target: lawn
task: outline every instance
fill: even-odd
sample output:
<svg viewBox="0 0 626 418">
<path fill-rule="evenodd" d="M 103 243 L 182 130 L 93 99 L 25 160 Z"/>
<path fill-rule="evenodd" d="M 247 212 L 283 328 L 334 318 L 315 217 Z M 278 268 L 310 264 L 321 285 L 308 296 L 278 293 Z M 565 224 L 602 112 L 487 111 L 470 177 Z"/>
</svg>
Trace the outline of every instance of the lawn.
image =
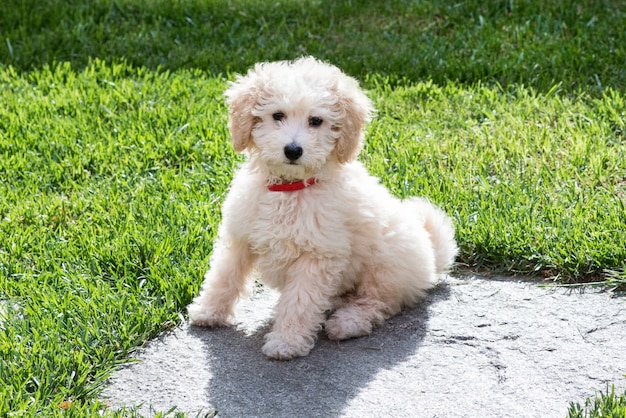
<svg viewBox="0 0 626 418">
<path fill-rule="evenodd" d="M 568 411 L 568 418 L 602 418 L 606 417 L 617 418 L 621 418 L 626 417 L 626 391 L 621 394 L 615 392 L 615 388 L 611 386 L 611 389 L 604 392 L 600 392 L 594 397 L 586 399 L 583 405 L 572 402 Z"/>
<path fill-rule="evenodd" d="M 207 268 L 221 203 L 240 158 L 229 147 L 222 93 L 229 78 L 256 61 L 291 58 L 310 53 L 334 63 L 361 80 L 378 108 L 361 160 L 398 196 L 425 195 L 442 206 L 454 219 L 460 246 L 459 269 L 536 275 L 561 284 L 595 281 L 615 288 L 626 284 L 626 120 L 625 85 L 626 5 L 622 2 L 448 2 L 309 2 L 224 1 L 8 0 L 0 19 L 0 277 L 0 414 L 98 416 L 104 406 L 96 397 L 106 375 L 143 341 L 179 323 Z"/>
</svg>

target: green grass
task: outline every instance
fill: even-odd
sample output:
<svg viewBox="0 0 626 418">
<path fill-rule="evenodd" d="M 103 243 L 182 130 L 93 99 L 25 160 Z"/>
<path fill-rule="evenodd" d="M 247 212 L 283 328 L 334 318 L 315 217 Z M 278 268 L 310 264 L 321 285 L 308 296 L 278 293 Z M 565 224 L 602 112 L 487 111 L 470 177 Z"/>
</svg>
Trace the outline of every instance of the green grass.
<svg viewBox="0 0 626 418">
<path fill-rule="evenodd" d="M 197 71 L 157 72 L 96 62 L 77 73 L 68 64 L 20 75 L 13 70 L 0 71 L 2 81 L 0 119 L 0 235 L 0 289 L 7 317 L 0 328 L 0 367 L 1 410 L 52 413 L 67 399 L 82 413 L 98 408 L 92 398 L 106 374 L 140 342 L 175 324 L 200 283 L 220 218 L 220 205 L 238 160 L 229 147 L 222 93 L 226 80 Z M 616 91 L 599 98 L 566 99 L 555 93 L 543 96 L 526 89 L 504 91 L 479 85 L 469 88 L 450 83 L 440 87 L 431 82 L 393 88 L 380 77 L 369 80 L 379 112 L 369 131 L 369 142 L 361 158 L 397 196 L 426 195 L 442 205 L 454 218 L 462 251 L 461 264 L 512 272 L 546 271 L 571 280 L 601 273 L 603 268 L 621 269 L 626 248 L 623 194 L 626 150 L 619 138 L 625 101 Z"/>
<path fill-rule="evenodd" d="M 363 157 L 369 167 L 399 196 L 427 195 L 445 207 L 455 220 L 464 263 L 475 268 L 486 267 L 506 272 L 527 273 L 540 272 L 545 275 L 555 275 L 563 281 L 600 277 L 605 269 L 623 270 L 626 253 L 625 179 L 626 167 L 624 137 L 626 107 L 622 94 L 612 91 L 597 99 L 581 96 L 569 99 L 558 94 L 556 89 L 548 94 L 540 94 L 528 89 L 510 89 L 506 91 L 482 86 L 464 87 L 451 83 L 441 86 L 430 83 L 419 83 L 412 86 L 387 89 L 382 84 L 377 91 L 379 115 L 371 130 L 371 139 Z"/>
<path fill-rule="evenodd" d="M 396 80 L 431 80 L 440 83 L 451 79 L 470 84 L 479 81 L 504 85 L 523 84 L 545 92 L 560 82 L 567 91 L 583 88 L 599 93 L 606 87 L 622 88 L 626 82 L 626 33 L 623 29 L 626 18 L 626 3 L 622 1 L 523 1 L 507 0 L 490 2 L 449 0 L 419 1 L 400 0 L 380 2 L 364 0 L 343 1 L 317 0 L 304 3 L 297 0 L 268 1 L 252 0 L 46 0 L 6 0 L 0 23 L 1 32 L 0 61 L 28 71 L 55 61 L 68 61 L 83 68 L 96 56 L 109 62 L 125 60 L 133 65 L 157 69 L 202 68 L 216 74 L 228 71 L 242 71 L 258 60 L 274 60 L 309 54 L 337 63 L 347 71 L 362 78 L 371 73 L 386 75 Z"/>
<path fill-rule="evenodd" d="M 235 161 L 226 143 L 223 106 L 219 95 L 224 81 L 202 77 L 199 72 L 185 72 L 173 76 L 96 63 L 81 73 L 74 73 L 68 65 L 23 76 L 11 71 L 0 71 L 2 81 L 0 119 L 0 297 L 5 303 L 5 318 L 0 326 L 0 411 L 52 411 L 64 401 L 88 402 L 110 368 L 143 341 L 177 322 L 206 268 L 211 248 L 211 239 L 219 219 L 218 204 L 228 184 Z"/>
<path fill-rule="evenodd" d="M 362 80 L 379 111 L 368 132 L 368 143 L 360 158 L 397 196 L 426 195 L 446 209 L 457 225 L 461 268 L 542 275 L 562 284 L 595 280 L 614 287 L 626 287 L 626 119 L 624 58 L 626 6 L 623 2 L 392 2 L 312 2 L 304 9 L 300 1 L 53 1 L 10 0 L 0 16 L 0 336 L 0 415 L 97 416 L 104 406 L 96 397 L 106 375 L 142 342 L 179 322 L 205 271 L 220 216 L 220 205 L 239 160 L 229 146 L 222 93 L 229 78 L 255 61 L 286 58 L 312 53 L 337 64 Z"/>
<path fill-rule="evenodd" d="M 568 413 L 568 418 L 622 418 L 626 417 L 626 391 L 620 395 L 615 393 L 615 388 L 612 386 L 610 393 L 607 388 L 606 393 L 601 392 L 593 399 L 587 398 L 583 407 L 578 403 L 571 403 Z"/>
</svg>

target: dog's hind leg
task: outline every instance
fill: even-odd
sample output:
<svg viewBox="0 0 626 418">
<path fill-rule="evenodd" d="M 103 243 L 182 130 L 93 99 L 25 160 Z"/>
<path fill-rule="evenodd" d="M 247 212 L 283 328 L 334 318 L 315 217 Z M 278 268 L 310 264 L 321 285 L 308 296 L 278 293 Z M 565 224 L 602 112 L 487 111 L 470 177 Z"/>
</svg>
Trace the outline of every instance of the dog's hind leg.
<svg viewBox="0 0 626 418">
<path fill-rule="evenodd" d="M 221 239 L 216 245 L 214 253 L 211 259 L 211 267 L 205 276 L 200 293 L 188 307 L 189 318 L 193 325 L 211 327 L 229 325 L 229 319 L 232 315 L 234 306 L 239 296 L 244 290 L 247 277 L 252 269 L 255 257 L 244 242 Z"/>
<path fill-rule="evenodd" d="M 364 296 L 350 296 L 329 318 L 325 324 L 325 329 L 329 338 L 340 340 L 358 337 L 370 334 L 374 326 L 380 325 L 388 318 L 394 315 L 400 311 L 400 306 L 391 306 L 380 300 Z"/>
<path fill-rule="evenodd" d="M 329 338 L 340 340 L 363 336 L 370 334 L 373 328 L 382 324 L 388 318 L 399 313 L 403 306 L 407 301 L 407 295 L 410 291 L 388 277 L 381 277 L 385 274 L 380 271 L 374 271 L 364 272 L 362 280 L 353 293 L 346 295 L 335 311 L 328 319 L 325 324 L 325 330 Z M 421 296 L 421 291 L 414 289 L 415 297 L 409 298 L 414 300 Z M 394 271 L 388 271 L 386 275 L 391 275 Z"/>
</svg>

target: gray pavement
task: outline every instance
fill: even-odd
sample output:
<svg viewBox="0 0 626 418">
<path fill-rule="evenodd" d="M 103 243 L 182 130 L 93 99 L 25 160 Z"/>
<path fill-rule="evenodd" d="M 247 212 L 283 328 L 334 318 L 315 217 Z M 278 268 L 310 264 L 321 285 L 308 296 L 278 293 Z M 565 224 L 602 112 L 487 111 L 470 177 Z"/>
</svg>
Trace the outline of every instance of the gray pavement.
<svg viewBox="0 0 626 418">
<path fill-rule="evenodd" d="M 615 297 L 609 292 L 588 288 L 584 291 L 542 287 L 531 281 L 456 276 L 445 278 L 418 307 L 405 311 L 374 331 L 371 336 L 341 342 L 329 341 L 322 333 L 315 348 L 308 357 L 283 362 L 266 359 L 260 351 L 277 294 L 259 288 L 249 299 L 241 301 L 237 315 L 238 327 L 212 330 L 184 325 L 149 343 L 135 354 L 139 361 L 121 367 L 115 372 L 102 396 L 114 407 L 142 405 L 138 410 L 146 416 L 175 408 L 192 416 L 204 416 L 217 409 L 218 417 L 566 417 L 570 401 L 582 402 L 613 383 L 622 392 L 626 387 L 626 297 Z"/>
</svg>

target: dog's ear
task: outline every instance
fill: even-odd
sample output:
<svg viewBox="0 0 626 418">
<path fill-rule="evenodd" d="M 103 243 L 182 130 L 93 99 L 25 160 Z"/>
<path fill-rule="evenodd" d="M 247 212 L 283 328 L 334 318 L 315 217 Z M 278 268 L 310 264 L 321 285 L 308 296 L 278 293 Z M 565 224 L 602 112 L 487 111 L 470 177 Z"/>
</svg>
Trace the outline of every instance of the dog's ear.
<svg viewBox="0 0 626 418">
<path fill-rule="evenodd" d="M 357 81 L 349 77 L 345 76 L 346 78 L 337 87 L 335 93 L 338 97 L 339 113 L 342 115 L 341 124 L 335 127 L 339 132 L 339 137 L 334 151 L 339 162 L 344 163 L 352 161 L 356 158 L 362 145 L 365 125 L 370 121 L 373 110 L 372 104 L 370 100 L 359 87 Z"/>
<path fill-rule="evenodd" d="M 233 147 L 236 152 L 243 152 L 250 144 L 252 139 L 251 135 L 255 122 L 253 111 L 257 102 L 258 93 L 258 89 L 256 85 L 256 75 L 251 71 L 245 76 L 237 76 L 236 80 L 230 86 L 224 93 L 229 112 L 229 118 L 228 127 L 231 134 Z"/>
</svg>

